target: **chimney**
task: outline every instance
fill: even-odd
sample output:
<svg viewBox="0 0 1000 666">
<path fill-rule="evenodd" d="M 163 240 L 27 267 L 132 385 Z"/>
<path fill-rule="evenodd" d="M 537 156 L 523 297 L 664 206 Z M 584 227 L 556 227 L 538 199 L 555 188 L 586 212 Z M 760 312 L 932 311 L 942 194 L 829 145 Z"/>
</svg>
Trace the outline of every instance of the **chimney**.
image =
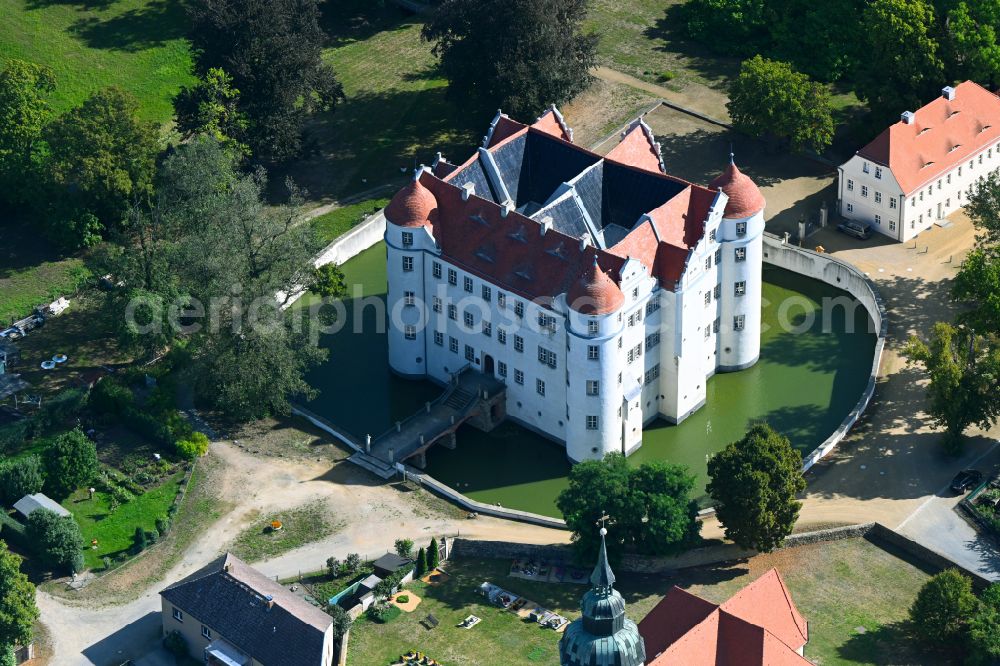
<svg viewBox="0 0 1000 666">
<path fill-rule="evenodd" d="M 462 186 L 462 200 L 467 201 L 471 195 L 475 194 L 475 183 L 467 183 Z"/>
<path fill-rule="evenodd" d="M 266 595 L 265 597 L 267 610 L 269 611 L 273 608 L 274 604 L 273 597 L 272 595 Z"/>
<path fill-rule="evenodd" d="M 501 217 L 506 218 L 509 214 L 512 209 L 512 207 L 509 203 L 505 203 L 501 205 L 500 213 L 501 211 Z"/>
<path fill-rule="evenodd" d="M 955 99 L 956 91 L 954 87 L 950 86 L 943 87 L 941 92 L 943 97 L 947 100 L 951 101 Z"/>
<path fill-rule="evenodd" d="M 540 224 L 540 235 L 543 236 L 553 227 L 553 218 L 549 216 L 546 216 L 541 219 Z"/>
<path fill-rule="evenodd" d="M 913 112 L 909 111 L 906 111 L 901 114 L 901 121 L 906 124 L 913 124 L 915 120 L 915 116 Z"/>
<path fill-rule="evenodd" d="M 579 245 L 581 251 L 585 250 L 590 244 L 590 237 L 585 234 L 580 237 L 580 247 Z"/>
</svg>

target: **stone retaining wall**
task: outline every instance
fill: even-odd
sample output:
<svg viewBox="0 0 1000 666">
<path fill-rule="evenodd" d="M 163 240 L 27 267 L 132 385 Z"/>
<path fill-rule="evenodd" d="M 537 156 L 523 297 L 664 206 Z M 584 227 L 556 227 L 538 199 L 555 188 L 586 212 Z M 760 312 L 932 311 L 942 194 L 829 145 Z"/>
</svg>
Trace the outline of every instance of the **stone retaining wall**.
<svg viewBox="0 0 1000 666">
<path fill-rule="evenodd" d="M 853 265 L 824 253 L 819 253 L 785 243 L 773 234 L 764 233 L 764 262 L 820 281 L 847 292 L 863 306 L 868 314 L 872 328 L 877 336 L 874 356 L 867 384 L 855 406 L 833 433 L 804 459 L 803 471 L 807 470 L 831 451 L 847 434 L 864 412 L 873 397 L 881 363 L 887 331 L 887 320 L 885 304 L 874 283 Z"/>
</svg>

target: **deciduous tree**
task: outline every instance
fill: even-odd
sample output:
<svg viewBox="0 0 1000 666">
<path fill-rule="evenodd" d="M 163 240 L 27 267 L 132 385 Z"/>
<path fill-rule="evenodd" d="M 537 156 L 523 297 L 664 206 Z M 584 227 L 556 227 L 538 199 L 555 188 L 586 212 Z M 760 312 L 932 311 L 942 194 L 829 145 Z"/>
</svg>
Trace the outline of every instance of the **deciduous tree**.
<svg viewBox="0 0 1000 666">
<path fill-rule="evenodd" d="M 971 650 L 970 659 L 966 661 L 974 666 L 987 666 L 1000 662 L 1000 583 L 994 583 L 984 591 L 980 598 L 980 602 L 977 610 L 969 622 L 969 638 Z"/>
<path fill-rule="evenodd" d="M 645 554 L 662 555 L 675 553 L 697 543 L 700 526 L 696 519 L 698 505 L 689 497 L 695 481 L 684 467 L 661 462 L 646 463 L 634 469 L 630 468 L 624 456 L 615 452 L 598 461 L 584 461 L 574 466 L 570 473 L 569 486 L 558 496 L 557 505 L 573 534 L 573 541 L 580 559 L 592 559 L 599 545 L 599 536 L 595 527 L 606 515 L 615 527 L 609 533 L 607 544 L 609 556 L 617 561 L 626 549 L 633 549 Z"/>
<path fill-rule="evenodd" d="M 316 111 L 332 109 L 343 96 L 342 88 L 329 65 L 324 62 L 322 52 L 326 39 L 319 23 L 319 0 L 195 0 L 188 5 L 197 71 L 205 77 L 212 68 L 222 69 L 232 77 L 232 86 L 239 91 L 238 109 L 247 116 L 246 141 L 256 158 L 267 161 L 285 161 L 299 152 L 303 126 L 307 117 Z"/>
<path fill-rule="evenodd" d="M 47 566 L 57 569 L 65 569 L 75 573 L 83 570 L 83 539 L 78 525 L 72 516 L 61 516 L 46 509 L 36 509 L 27 517 L 26 534 L 40 560 Z"/>
<path fill-rule="evenodd" d="M 42 131 L 52 114 L 48 99 L 56 85 L 54 74 L 50 68 L 11 58 L 0 72 L 0 199 L 11 204 L 22 204 L 30 200 L 30 195 L 38 193 L 34 181 L 38 175 L 38 158 L 37 149 Z"/>
<path fill-rule="evenodd" d="M 910 619 L 914 626 L 916 635 L 929 644 L 954 644 L 962 639 L 970 618 L 978 607 L 978 602 L 972 591 L 971 579 L 954 569 L 948 569 L 932 577 L 921 589 L 910 610 Z"/>
<path fill-rule="evenodd" d="M 708 472 L 711 480 L 706 489 L 715 502 L 716 515 L 724 527 L 726 537 L 743 547 L 768 552 L 779 546 L 791 532 L 797 519 L 801 504 L 795 496 L 807 486 L 801 472 L 802 461 L 801 454 L 793 448 L 788 438 L 778 433 L 766 424 L 760 423 L 752 426 L 741 440 L 732 443 L 708 461 Z"/>
<path fill-rule="evenodd" d="M 177 129 L 186 140 L 198 134 L 206 134 L 216 139 L 228 149 L 240 155 L 249 155 L 249 147 L 244 143 L 249 125 L 246 115 L 240 108 L 240 91 L 234 87 L 232 78 L 221 68 L 212 67 L 208 69 L 203 77 L 196 85 L 189 87 L 182 87 L 174 99 L 175 119 Z"/>
<path fill-rule="evenodd" d="M 0 541 L 0 651 L 10 650 L 16 645 L 26 645 L 31 642 L 34 624 L 40 615 L 35 602 L 35 587 L 20 570 L 21 558 L 9 551 L 5 542 Z"/>
<path fill-rule="evenodd" d="M 787 63 L 765 59 L 758 55 L 742 63 L 740 74 L 730 86 L 730 101 L 727 106 L 736 128 L 752 136 L 767 139 L 771 144 L 786 143 L 794 150 L 808 148 L 821 153 L 832 141 L 834 129 L 829 92 L 826 86 L 812 82 L 806 75 L 796 71 Z"/>
<path fill-rule="evenodd" d="M 60 501 L 93 479 L 98 469 L 98 463 L 95 444 L 78 428 L 58 436 L 46 450 L 44 458 L 46 469 L 45 489 L 47 494 Z"/>
<path fill-rule="evenodd" d="M 483 106 L 500 107 L 518 117 L 529 119 L 541 113 L 548 104 L 560 104 L 571 99 L 590 83 L 589 71 L 595 63 L 597 35 L 583 33 L 582 24 L 588 12 L 590 0 L 443 0 L 422 32 L 424 39 L 435 42 L 434 53 L 440 58 L 442 71 L 451 83 L 450 93 Z"/>
<path fill-rule="evenodd" d="M 37 493 L 42 490 L 44 483 L 44 472 L 41 459 L 36 455 L 29 455 L 5 462 L 0 465 L 0 504 L 10 505 L 26 495 Z"/>
<path fill-rule="evenodd" d="M 995 390 L 1000 381 L 1000 344 L 995 337 L 984 337 L 963 326 L 958 328 L 946 323 L 935 323 L 929 342 L 912 336 L 903 350 L 904 356 L 912 363 L 919 362 L 923 365 L 930 379 L 927 410 L 934 422 L 945 429 L 945 446 L 952 452 L 960 451 L 964 431 L 973 424 L 988 429 L 1000 416 L 1000 398 Z"/>
<path fill-rule="evenodd" d="M 998 29 L 1000 25 L 1000 6 L 990 0 L 972 0 L 968 2 L 960 2 L 946 14 L 942 50 L 951 79 L 960 80 L 970 79 L 985 85 L 995 85 L 1000 79 L 1000 45 L 998 41 Z"/>
</svg>

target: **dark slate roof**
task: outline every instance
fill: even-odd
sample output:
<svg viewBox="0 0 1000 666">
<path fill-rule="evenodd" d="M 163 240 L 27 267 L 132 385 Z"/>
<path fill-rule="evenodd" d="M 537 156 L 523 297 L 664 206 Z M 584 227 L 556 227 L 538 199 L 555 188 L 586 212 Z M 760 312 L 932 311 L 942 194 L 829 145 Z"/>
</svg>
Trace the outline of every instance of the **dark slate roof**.
<svg viewBox="0 0 1000 666">
<path fill-rule="evenodd" d="M 475 188 L 474 193 L 480 197 L 495 202 L 499 202 L 499 198 L 494 191 L 488 177 L 485 172 L 478 156 L 476 156 L 464 165 L 456 172 L 452 174 L 450 182 L 460 188 L 468 183 L 472 183 Z"/>
<path fill-rule="evenodd" d="M 227 553 L 196 572 L 164 589 L 160 595 L 171 604 L 210 628 L 219 636 L 266 666 L 301 666 L 321 663 L 325 630 L 332 624 L 329 616 L 232 555 Z M 268 596 L 274 604 L 268 609 Z"/>
<path fill-rule="evenodd" d="M 394 572 L 399 569 L 413 564 L 413 561 L 407 558 L 404 558 L 394 553 L 387 553 L 373 562 L 373 568 Z"/>
<path fill-rule="evenodd" d="M 574 197 L 570 196 L 565 196 L 556 200 L 552 205 L 537 212 L 530 217 L 540 222 L 547 218 L 551 218 L 554 229 L 573 238 L 577 238 L 590 234 L 582 211 Z"/>
</svg>

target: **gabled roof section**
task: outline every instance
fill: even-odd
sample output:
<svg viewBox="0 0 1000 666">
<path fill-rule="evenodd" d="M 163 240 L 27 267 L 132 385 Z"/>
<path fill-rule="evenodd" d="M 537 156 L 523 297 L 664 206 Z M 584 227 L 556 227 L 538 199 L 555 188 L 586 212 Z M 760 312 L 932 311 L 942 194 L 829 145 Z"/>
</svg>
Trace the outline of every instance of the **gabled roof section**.
<svg viewBox="0 0 1000 666">
<path fill-rule="evenodd" d="M 661 154 L 660 145 L 656 142 L 654 133 L 641 117 L 632 122 L 626 130 L 622 132 L 620 142 L 605 156 L 609 159 L 657 173 L 666 173 Z"/>
<path fill-rule="evenodd" d="M 955 86 L 952 100 L 940 96 L 914 112 L 912 123 L 900 121 L 887 128 L 870 143 L 857 152 L 859 156 L 889 168 L 907 196 L 928 182 L 936 179 L 1000 139 L 1000 98 L 974 82 L 967 81 Z"/>
<path fill-rule="evenodd" d="M 305 664 L 321 662 L 325 631 L 332 624 L 329 616 L 232 555 L 227 553 L 196 572 L 164 589 L 160 595 L 172 605 L 208 626 L 218 635 L 245 653 L 264 664 Z"/>
<path fill-rule="evenodd" d="M 778 572 L 773 568 L 721 605 L 716 605 L 674 586 L 639 625 L 650 658 L 649 666 L 684 664 L 688 666 L 806 666 L 811 663 L 796 652 L 807 642 L 807 624 L 795 607 Z"/>
<path fill-rule="evenodd" d="M 482 142 L 483 147 L 490 148 L 500 143 L 509 137 L 528 126 L 511 119 L 505 114 L 498 110 L 497 114 L 491 123 L 487 133 Z"/>
<path fill-rule="evenodd" d="M 573 131 L 567 124 L 558 109 L 553 105 L 540 116 L 531 127 L 571 143 L 573 142 Z"/>
<path fill-rule="evenodd" d="M 440 178 L 445 178 L 457 169 L 457 165 L 449 163 L 446 158 L 444 158 L 440 152 L 438 152 L 431 168 L 434 175 Z"/>
</svg>

